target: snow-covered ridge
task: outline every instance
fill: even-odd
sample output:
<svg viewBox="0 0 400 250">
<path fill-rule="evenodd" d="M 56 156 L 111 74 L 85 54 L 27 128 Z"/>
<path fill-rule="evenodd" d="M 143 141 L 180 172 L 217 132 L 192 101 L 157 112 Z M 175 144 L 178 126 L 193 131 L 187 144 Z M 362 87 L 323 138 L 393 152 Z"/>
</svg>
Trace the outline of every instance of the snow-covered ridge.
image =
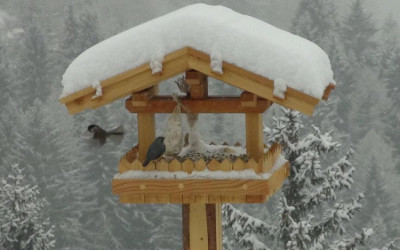
<svg viewBox="0 0 400 250">
<path fill-rule="evenodd" d="M 194 4 L 180 9 L 125 31 L 101 42 L 85 51 L 74 60 L 67 69 L 62 80 L 63 89 L 61 98 L 121 73 L 146 63 L 157 66 L 153 71 L 158 72 L 160 68 L 160 63 L 165 55 L 185 47 L 191 47 L 210 55 L 212 67 L 217 67 L 223 61 L 227 62 L 273 80 L 277 80 L 280 89 L 285 89 L 285 85 L 317 98 L 321 98 L 325 89 L 330 83 L 334 83 L 330 62 L 326 53 L 314 43 L 249 16 L 240 14 L 228 8 L 221 6 L 211 6 L 204 4 Z"/>
<path fill-rule="evenodd" d="M 130 170 L 125 172 L 121 174 L 116 174 L 113 179 L 267 179 L 287 161 L 281 154 L 275 163 L 273 167 L 269 172 L 257 174 L 254 170 L 250 169 L 243 170 L 239 171 L 213 171 L 206 169 L 202 171 L 194 171 L 190 174 L 186 172 L 182 171 L 176 171 L 172 172 L 168 171 L 152 171 Z"/>
</svg>

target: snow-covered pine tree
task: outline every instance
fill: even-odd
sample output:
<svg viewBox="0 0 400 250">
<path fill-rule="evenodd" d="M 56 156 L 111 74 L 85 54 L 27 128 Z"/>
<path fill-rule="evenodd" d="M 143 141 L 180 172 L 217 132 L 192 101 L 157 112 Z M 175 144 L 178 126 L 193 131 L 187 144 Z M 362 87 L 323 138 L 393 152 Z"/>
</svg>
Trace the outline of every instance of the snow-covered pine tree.
<svg viewBox="0 0 400 250">
<path fill-rule="evenodd" d="M 307 134 L 304 130 L 300 112 L 282 109 L 283 115 L 279 117 L 274 117 L 272 127 L 267 130 L 269 142 L 277 141 L 283 146 L 284 150 L 283 154 L 289 161 L 291 165 L 289 178 L 283 185 L 278 204 L 277 220 L 270 225 L 261 222 L 251 223 L 256 220 L 247 214 L 240 213 L 230 205 L 224 207 L 224 217 L 226 225 L 233 231 L 233 238 L 246 249 L 255 249 L 256 242 L 258 249 L 289 249 L 293 250 L 312 249 L 355 249 L 355 246 L 366 244 L 366 240 L 371 234 L 371 229 L 363 229 L 352 238 L 345 237 L 346 231 L 345 223 L 350 222 L 354 215 L 362 207 L 361 202 L 364 196 L 360 194 L 349 201 L 335 199 L 343 191 L 349 191 L 353 182 L 353 174 L 355 170 L 350 161 L 353 152 L 351 149 L 342 157 L 335 159 L 337 154 L 333 154 L 342 146 L 337 142 L 333 141 L 331 133 L 323 133 L 313 125 L 311 133 Z M 259 233 L 263 231 L 276 241 L 261 241 Z M 253 241 L 246 241 L 242 240 L 248 238 Z"/>
<path fill-rule="evenodd" d="M 12 165 L 11 172 L 6 179 L 2 179 L 0 183 L 0 248 L 6 250 L 46 250 L 55 247 L 54 234 L 54 226 L 51 225 L 49 219 L 43 219 L 42 210 L 45 205 L 45 200 L 38 198 L 39 194 L 39 190 L 38 186 L 34 186 L 26 185 L 22 171 L 17 165 Z"/>
<path fill-rule="evenodd" d="M 284 150 L 284 155 L 291 163 L 289 179 L 282 187 L 282 197 L 279 202 L 278 221 L 278 238 L 282 245 L 289 249 L 323 249 L 334 244 L 333 239 L 346 232 L 344 223 L 350 221 L 356 211 L 361 209 L 362 194 L 350 201 L 336 201 L 337 192 L 350 189 L 353 182 L 352 176 L 355 170 L 350 161 L 353 152 L 351 149 L 342 157 L 330 164 L 330 158 L 335 158 L 331 154 L 339 149 L 341 145 L 332 139 L 331 132 L 323 133 L 313 125 L 311 133 L 305 134 L 299 112 L 286 109 L 282 109 L 283 114 L 280 118 L 274 116 L 271 132 L 268 138 L 270 142 L 276 141 L 280 143 Z M 327 156 L 321 159 L 323 155 Z"/>
<path fill-rule="evenodd" d="M 276 232 L 276 228 L 258 219 L 253 217 L 246 213 L 236 208 L 230 204 L 224 204 L 222 207 L 223 223 L 224 233 L 224 249 L 231 249 L 234 242 L 238 244 L 241 248 L 245 249 L 258 250 L 270 250 L 264 243 L 266 237 L 269 237 L 270 241 L 274 239 L 274 232 Z M 233 237 L 233 242 L 228 238 L 225 234 L 231 234 Z"/>
</svg>

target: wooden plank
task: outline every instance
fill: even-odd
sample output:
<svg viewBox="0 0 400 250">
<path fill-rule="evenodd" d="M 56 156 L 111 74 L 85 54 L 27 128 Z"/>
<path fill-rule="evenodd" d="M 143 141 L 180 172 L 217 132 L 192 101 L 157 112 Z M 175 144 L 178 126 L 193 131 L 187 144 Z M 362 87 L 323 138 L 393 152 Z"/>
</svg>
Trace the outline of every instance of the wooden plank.
<svg viewBox="0 0 400 250">
<path fill-rule="evenodd" d="M 267 197 L 266 195 L 248 195 L 246 198 L 246 203 L 264 203 L 266 201 Z"/>
<path fill-rule="evenodd" d="M 145 203 L 144 195 L 142 194 L 124 194 L 119 196 L 120 203 L 124 203 L 123 204 L 127 203 L 131 203 L 140 204 Z"/>
<path fill-rule="evenodd" d="M 178 171 L 182 171 L 182 164 L 175 158 L 169 163 L 168 170 L 171 172 Z"/>
<path fill-rule="evenodd" d="M 268 185 L 269 180 L 261 180 L 231 179 L 222 180 L 218 179 L 210 180 L 212 179 L 156 179 L 158 180 L 150 179 L 114 179 L 112 182 L 112 190 L 114 194 L 164 194 L 199 195 L 245 195 L 258 194 L 263 195 L 267 194 L 269 183 Z M 243 185 L 247 185 L 247 189 L 243 189 Z M 179 184 L 183 184 L 182 188 L 179 188 Z M 140 188 L 144 186 L 146 188 Z"/>
<path fill-rule="evenodd" d="M 187 172 L 185 173 L 191 174 L 194 168 L 194 164 L 192 160 L 188 158 L 188 159 L 185 160 L 182 164 L 182 171 Z"/>
<path fill-rule="evenodd" d="M 189 204 L 189 232 L 190 250 L 203 250 L 208 249 L 208 240 L 207 221 L 206 204 Z"/>
<path fill-rule="evenodd" d="M 207 225 L 208 237 L 208 250 L 222 250 L 222 229 L 221 208 L 221 204 L 206 204 Z"/>
<path fill-rule="evenodd" d="M 335 89 L 336 85 L 331 83 L 326 87 L 326 89 L 324 91 L 322 99 L 323 100 L 327 101 L 332 90 Z"/>
<path fill-rule="evenodd" d="M 183 246 L 183 250 L 190 250 L 190 236 L 189 229 L 190 231 L 189 222 L 189 216 L 190 212 L 189 207 L 191 205 L 187 204 L 182 204 L 182 230 Z"/>
<path fill-rule="evenodd" d="M 154 85 L 161 81 L 165 80 L 186 71 L 188 69 L 187 60 L 187 56 L 183 56 L 174 59 L 168 62 L 163 62 L 163 70 L 162 74 L 152 75 L 151 68 L 132 76 L 102 88 L 103 93 L 101 97 L 94 99 L 92 99 L 93 94 L 88 94 L 66 103 L 67 108 L 70 114 L 74 114 L 89 108 L 97 108 L 105 105 L 113 101 L 124 97 L 131 94 L 131 93 L 141 91 Z"/>
<path fill-rule="evenodd" d="M 286 99 L 281 99 L 274 97 L 273 92 L 274 88 L 273 81 L 228 63 L 224 62 L 223 65 L 223 75 L 215 74 L 210 67 L 210 59 L 208 55 L 199 51 L 189 48 L 188 52 L 190 55 L 188 64 L 190 68 L 201 72 L 214 78 L 225 82 L 236 87 L 240 88 L 272 101 L 286 107 L 297 110 L 307 115 L 311 115 L 315 107 L 319 103 L 319 99 L 305 94 L 292 88 L 288 87 L 286 93 Z"/>
<path fill-rule="evenodd" d="M 202 159 L 200 159 L 195 162 L 194 169 L 196 171 L 202 171 L 206 169 L 206 165 L 207 165 L 204 159 L 200 158 Z"/>
<path fill-rule="evenodd" d="M 223 250 L 222 243 L 222 238 L 223 234 L 222 233 L 222 207 L 220 203 L 216 204 L 215 205 L 215 214 L 216 232 L 216 250 Z"/>
<path fill-rule="evenodd" d="M 144 197 L 145 203 L 164 204 L 170 203 L 169 202 L 169 195 L 157 194 L 145 194 Z"/>
<path fill-rule="evenodd" d="M 186 80 L 185 78 L 186 83 L 190 85 L 190 98 L 193 99 L 203 99 L 207 97 L 208 95 L 208 83 L 207 76 L 200 72 L 192 71 L 194 70 L 188 70 L 190 71 L 186 71 Z"/>
<path fill-rule="evenodd" d="M 156 88 L 152 87 L 132 94 L 131 99 L 133 107 L 134 106 L 146 106 L 149 100 L 154 97 L 154 96 L 158 90 L 158 88 Z"/>
<path fill-rule="evenodd" d="M 118 169 L 119 173 L 121 173 L 131 170 L 131 163 L 125 158 L 127 157 L 122 157 L 119 163 L 119 167 Z"/>
<path fill-rule="evenodd" d="M 187 110 L 183 109 L 180 111 L 185 114 L 188 109 L 191 113 L 263 113 L 273 104 L 269 101 L 264 99 L 257 100 L 256 106 L 243 106 L 239 97 L 229 96 L 215 96 L 204 99 L 191 99 L 187 97 L 181 96 L 180 99 L 182 103 L 187 109 Z M 132 98 L 128 98 L 125 102 L 125 106 L 128 111 L 132 113 L 173 113 L 176 103 L 171 96 L 156 96 L 147 102 L 146 106 L 132 104 Z"/>
<path fill-rule="evenodd" d="M 146 154 L 150 145 L 152 144 L 155 138 L 155 118 L 154 113 L 142 113 L 137 115 L 138 123 L 138 143 L 139 159 L 142 163 L 145 160 Z"/>
<path fill-rule="evenodd" d="M 244 91 L 240 96 L 241 106 L 246 107 L 256 107 L 257 105 L 257 96 L 254 94 L 247 91 Z"/>
<path fill-rule="evenodd" d="M 103 94 L 101 97 L 92 99 L 96 89 L 89 87 L 60 99 L 60 102 L 66 105 L 70 114 L 74 114 L 88 108 L 97 108 L 115 100 L 126 96 L 132 93 L 148 88 L 159 82 L 188 70 L 193 69 L 217 79 L 260 96 L 273 102 L 292 109 L 298 110 L 304 114 L 311 115 L 315 106 L 319 103 L 319 99 L 308 95 L 289 87 L 287 88 L 285 99 L 276 98 L 273 94 L 273 81 L 231 64 L 223 62 L 223 75 L 212 72 L 210 65 L 210 57 L 206 54 L 191 48 L 184 48 L 166 55 L 163 64 L 163 70 L 161 74 L 153 75 L 148 63 L 105 80 L 101 82 Z M 332 83 L 326 90 L 323 98 L 326 99 L 334 85 Z"/>
<path fill-rule="evenodd" d="M 110 78 L 103 80 L 100 84 L 102 88 L 104 88 L 114 84 L 114 83 L 119 82 L 128 78 L 136 75 L 145 71 L 151 70 L 149 63 L 145 63 L 145 64 L 121 73 L 114 76 Z M 79 98 L 83 96 L 89 95 L 93 96 L 95 93 L 95 89 L 91 86 L 79 91 L 78 91 L 60 99 L 60 103 L 64 104 L 70 102 Z M 188 55 L 187 48 L 183 48 L 176 51 L 170 53 L 165 56 L 163 63 L 168 62 L 180 57 Z"/>
<path fill-rule="evenodd" d="M 260 113 L 255 113 L 253 114 L 247 113 L 245 114 L 246 118 L 246 147 L 247 153 L 249 156 L 257 161 L 263 155 L 264 151 L 263 133 L 262 114 Z M 261 168 L 260 170 L 255 172 L 261 172 Z"/>
</svg>

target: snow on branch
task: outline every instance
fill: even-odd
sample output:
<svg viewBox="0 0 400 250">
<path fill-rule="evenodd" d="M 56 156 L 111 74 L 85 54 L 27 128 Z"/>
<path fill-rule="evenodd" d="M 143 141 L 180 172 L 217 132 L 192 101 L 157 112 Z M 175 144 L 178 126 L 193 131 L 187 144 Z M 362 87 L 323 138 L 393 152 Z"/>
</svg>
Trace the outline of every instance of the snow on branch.
<svg viewBox="0 0 400 250">
<path fill-rule="evenodd" d="M 270 250 L 264 243 L 260 241 L 258 235 L 269 235 L 272 239 L 274 230 L 275 232 L 275 227 L 272 226 L 241 211 L 242 210 L 237 209 L 230 204 L 224 204 L 222 207 L 222 212 L 224 220 L 223 224 L 224 228 L 232 228 L 235 242 L 239 243 L 239 245 L 247 249 L 258 250 Z"/>
<path fill-rule="evenodd" d="M 331 247 L 330 246 L 330 250 L 354 250 L 359 245 L 365 246 L 367 244 L 366 243 L 373 233 L 373 229 L 371 228 L 363 228 L 361 233 L 356 233 L 354 237 L 350 239 L 344 239 L 340 241 L 335 241 Z"/>
<path fill-rule="evenodd" d="M 54 226 L 50 225 L 49 219 L 42 219 L 41 212 L 44 206 L 45 199 L 38 199 L 39 190 L 36 185 L 32 187 L 28 185 L 23 185 L 24 176 L 21 169 L 17 165 L 13 165 L 11 169 L 12 173 L 8 175 L 7 179 L 2 179 L 0 185 L 0 249 L 41 249 L 46 250 L 54 247 Z"/>
</svg>

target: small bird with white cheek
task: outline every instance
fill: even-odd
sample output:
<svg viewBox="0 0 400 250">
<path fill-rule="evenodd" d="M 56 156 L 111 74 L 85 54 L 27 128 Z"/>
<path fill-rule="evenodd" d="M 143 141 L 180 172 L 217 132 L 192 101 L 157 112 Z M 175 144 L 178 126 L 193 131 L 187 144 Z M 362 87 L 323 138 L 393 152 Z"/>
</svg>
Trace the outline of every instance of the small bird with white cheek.
<svg viewBox="0 0 400 250">
<path fill-rule="evenodd" d="M 92 124 L 88 126 L 88 131 L 93 135 L 91 139 L 94 141 L 97 146 L 101 146 L 105 144 L 108 138 L 116 144 L 119 144 L 123 138 L 124 132 L 122 125 L 118 127 L 109 131 L 107 131 L 103 129 L 99 126 L 94 124 Z"/>
<path fill-rule="evenodd" d="M 166 149 L 166 147 L 164 143 L 164 137 L 157 137 L 154 141 L 150 146 L 146 155 L 145 161 L 144 161 L 142 165 L 145 167 L 151 162 L 149 161 L 155 160 L 159 158 L 165 153 Z"/>
</svg>

